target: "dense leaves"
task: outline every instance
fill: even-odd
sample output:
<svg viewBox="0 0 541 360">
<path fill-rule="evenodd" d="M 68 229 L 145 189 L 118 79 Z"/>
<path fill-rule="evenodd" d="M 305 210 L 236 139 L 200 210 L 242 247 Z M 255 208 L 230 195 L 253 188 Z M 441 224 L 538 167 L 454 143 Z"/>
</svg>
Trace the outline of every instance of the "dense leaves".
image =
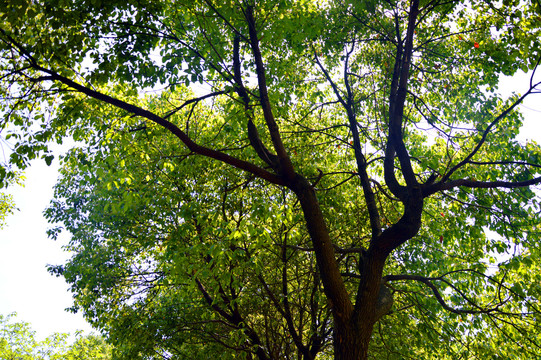
<svg viewBox="0 0 541 360">
<path fill-rule="evenodd" d="M 524 98 L 540 92 L 538 66 L 541 56 L 539 5 L 532 2 L 354 1 L 243 1 L 239 2 L 187 1 L 64 1 L 60 3 L 12 1 L 7 2 L 0 24 L 0 85 L 4 118 L 1 129 L 12 155 L 0 174 L 5 181 L 36 156 L 52 161 L 47 143 L 71 137 L 77 145 L 62 158 L 63 168 L 53 203 L 47 211 L 53 239 L 64 228 L 73 235 L 66 249 L 74 255 L 65 265 L 51 266 L 50 271 L 67 279 L 75 298 L 75 305 L 114 345 L 117 358 L 294 358 L 379 359 L 536 358 L 539 354 L 540 209 L 535 187 L 541 182 L 541 147 L 536 143 L 516 140 L 523 119 L 516 108 Z M 527 92 L 502 99 L 497 79 L 520 70 L 533 74 Z"/>
</svg>

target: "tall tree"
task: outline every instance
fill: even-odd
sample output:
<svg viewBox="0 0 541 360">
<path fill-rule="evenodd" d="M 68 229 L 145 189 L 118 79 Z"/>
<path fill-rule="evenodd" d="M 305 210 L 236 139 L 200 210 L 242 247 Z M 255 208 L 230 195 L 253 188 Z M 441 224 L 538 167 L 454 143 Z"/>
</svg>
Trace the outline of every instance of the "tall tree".
<svg viewBox="0 0 541 360">
<path fill-rule="evenodd" d="M 539 290 L 534 284 L 539 275 L 539 207 L 533 187 L 541 182 L 541 150 L 535 142 L 520 143 L 516 139 L 522 120 L 516 106 L 541 88 L 535 72 L 541 59 L 539 5 L 533 2 L 451 1 L 258 1 L 217 2 L 205 1 L 8 1 L 0 15 L 3 127 L 15 141 L 9 163 L 23 168 L 35 156 L 53 161 L 45 143 L 68 136 L 87 145 L 66 155 L 64 173 L 48 216 L 63 223 L 74 236 L 69 247 L 76 254 L 66 265 L 50 268 L 71 283 L 78 308 L 113 341 L 117 341 L 124 356 L 179 356 L 190 353 L 242 354 L 260 359 L 329 356 L 341 359 L 367 359 L 372 338 L 372 353 L 420 358 L 480 355 L 503 356 L 498 347 L 504 341 L 509 348 L 539 354 L 536 336 Z M 499 75 L 512 75 L 519 69 L 533 73 L 525 93 L 503 100 L 497 91 Z M 419 334 L 405 347 L 402 326 Z M 6 177 L 14 171 L 6 165 Z"/>
</svg>

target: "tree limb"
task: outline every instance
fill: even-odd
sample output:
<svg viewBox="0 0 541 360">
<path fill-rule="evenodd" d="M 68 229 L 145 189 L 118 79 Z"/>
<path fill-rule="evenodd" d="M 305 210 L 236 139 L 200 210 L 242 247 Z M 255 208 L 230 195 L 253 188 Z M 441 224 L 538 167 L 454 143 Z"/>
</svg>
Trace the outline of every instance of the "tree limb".
<svg viewBox="0 0 541 360">
<path fill-rule="evenodd" d="M 284 181 L 279 177 L 249 162 L 234 157 L 219 151 L 214 150 L 200 145 L 195 142 L 183 131 L 173 123 L 154 113 L 134 105 L 89 88 L 73 81 L 51 70 L 35 65 L 34 68 L 50 75 L 53 79 L 62 83 L 88 96 L 112 105 L 133 114 L 147 119 L 163 127 L 178 138 L 194 153 L 218 160 L 248 172 L 271 183 L 278 185 L 285 185 Z"/>
<path fill-rule="evenodd" d="M 265 69 L 259 47 L 259 40 L 257 35 L 256 24 L 253 13 L 253 6 L 248 6 L 244 12 L 248 26 L 249 32 L 250 45 L 254 56 L 258 81 L 260 97 L 260 101 L 264 116 L 274 148 L 278 157 L 280 166 L 280 171 L 285 178 L 290 181 L 294 179 L 296 175 L 294 168 L 282 142 L 278 126 L 273 115 L 267 89 L 266 80 Z"/>
</svg>

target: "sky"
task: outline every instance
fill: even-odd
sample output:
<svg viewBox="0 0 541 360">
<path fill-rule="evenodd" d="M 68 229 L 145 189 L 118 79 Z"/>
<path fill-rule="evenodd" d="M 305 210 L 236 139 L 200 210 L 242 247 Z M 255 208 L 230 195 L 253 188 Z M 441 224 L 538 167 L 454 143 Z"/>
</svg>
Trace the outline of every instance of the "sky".
<svg viewBox="0 0 541 360">
<path fill-rule="evenodd" d="M 64 310 L 73 304 L 67 285 L 62 278 L 55 278 L 46 271 L 47 264 L 61 264 L 69 255 L 63 252 L 61 248 L 68 240 L 67 234 L 54 241 L 47 238 L 46 233 L 48 225 L 42 214 L 53 195 L 53 189 L 58 173 L 58 162 L 56 159 L 49 168 L 43 161 L 34 161 L 25 174 L 26 179 L 24 188 L 16 187 L 9 189 L 19 210 L 15 214 L 8 217 L 6 227 L 0 231 L 0 314 L 5 315 L 16 312 L 18 321 L 29 322 L 39 338 L 43 338 L 55 332 L 73 332 L 80 330 L 91 332 L 91 327 L 84 320 L 81 314 L 68 313 Z M 525 103 L 520 107 L 526 119 L 520 138 L 522 141 L 533 139 L 541 144 L 541 94 L 535 94 L 526 99 Z M 503 94 L 507 94 L 511 91 L 521 92 L 526 91 L 530 77 L 525 74 L 502 80 L 500 88 Z"/>
<path fill-rule="evenodd" d="M 34 161 L 25 174 L 26 179 L 24 188 L 14 186 L 8 192 L 13 194 L 15 203 L 19 210 L 7 218 L 7 226 L 0 231 L 0 314 L 5 315 L 16 312 L 17 316 L 15 320 L 29 322 L 40 340 L 55 332 L 64 332 L 73 333 L 79 329 L 89 333 L 93 331 L 80 314 L 75 314 L 63 311 L 74 303 L 63 278 L 55 278 L 46 271 L 47 264 L 61 264 L 70 256 L 60 249 L 69 239 L 66 234 L 56 241 L 47 238 L 46 231 L 49 226 L 42 214 L 53 195 L 53 189 L 58 173 L 58 161 L 49 167 L 42 161 Z"/>
</svg>

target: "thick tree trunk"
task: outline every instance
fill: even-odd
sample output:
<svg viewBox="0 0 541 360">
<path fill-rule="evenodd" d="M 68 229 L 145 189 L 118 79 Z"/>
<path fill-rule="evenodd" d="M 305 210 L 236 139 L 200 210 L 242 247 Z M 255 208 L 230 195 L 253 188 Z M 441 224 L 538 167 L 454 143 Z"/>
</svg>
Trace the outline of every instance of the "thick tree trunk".
<svg viewBox="0 0 541 360">
<path fill-rule="evenodd" d="M 336 360 L 363 360 L 368 358 L 368 350 L 374 326 L 381 316 L 389 310 L 388 303 L 380 303 L 380 298 L 382 298 L 382 293 L 389 294 L 381 284 L 382 273 L 385 261 L 385 256 L 382 257 L 375 254 L 369 249 L 365 255 L 361 269 L 361 278 L 355 302 L 354 310 L 350 319 L 346 322 L 342 322 L 335 317 L 334 336 L 334 348 Z M 385 309 L 379 309 L 383 306 Z"/>
<path fill-rule="evenodd" d="M 386 257 L 385 253 L 380 254 L 373 249 L 369 249 L 365 255 L 361 269 L 361 281 L 356 295 L 354 307 L 352 300 L 345 287 L 334 252 L 331 240 L 313 188 L 305 179 L 299 176 L 291 187 L 297 195 L 302 207 L 307 227 L 311 237 L 325 293 L 330 304 L 334 322 L 334 342 L 335 360 L 356 360 L 367 359 L 369 343 L 372 335 L 373 327 L 379 316 L 377 308 L 381 284 L 382 273 Z"/>
<path fill-rule="evenodd" d="M 353 305 L 345 287 L 335 255 L 333 244 L 330 237 L 328 229 L 313 187 L 306 179 L 298 174 L 295 181 L 289 186 L 296 194 L 300 202 L 308 231 L 313 245 L 319 272 L 322 280 L 324 291 L 331 305 L 333 316 L 337 316 L 346 319 L 351 318 L 353 311 Z"/>
<path fill-rule="evenodd" d="M 334 330 L 334 336 L 333 340 L 334 344 L 334 360 L 367 360 L 369 343 L 372 335 L 373 325 L 365 324 L 367 325 L 360 328 L 352 326 L 352 324 L 341 324 L 335 323 Z"/>
</svg>

